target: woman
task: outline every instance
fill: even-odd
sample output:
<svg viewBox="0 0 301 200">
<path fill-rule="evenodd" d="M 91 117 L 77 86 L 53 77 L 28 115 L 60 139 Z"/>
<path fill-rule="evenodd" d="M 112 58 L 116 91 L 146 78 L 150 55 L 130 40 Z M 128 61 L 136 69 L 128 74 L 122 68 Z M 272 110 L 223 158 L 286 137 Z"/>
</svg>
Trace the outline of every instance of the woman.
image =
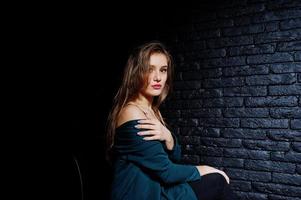
<svg viewBox="0 0 301 200">
<path fill-rule="evenodd" d="M 129 58 L 124 73 L 123 82 L 115 97 L 113 108 L 108 119 L 108 147 L 114 167 L 113 172 L 113 179 L 111 195 L 113 200 L 120 199 L 128 199 L 132 200 L 139 199 L 149 199 L 153 200 L 162 199 L 178 199 L 193 200 L 200 199 L 204 200 L 217 199 L 229 199 L 234 200 L 232 193 L 229 189 L 229 178 L 224 172 L 209 166 L 202 165 L 198 166 L 177 164 L 181 158 L 181 150 L 176 138 L 168 129 L 159 111 L 159 106 L 163 102 L 172 86 L 172 78 L 173 70 L 172 57 L 162 43 L 156 42 L 151 42 L 141 46 L 134 51 Z"/>
</svg>

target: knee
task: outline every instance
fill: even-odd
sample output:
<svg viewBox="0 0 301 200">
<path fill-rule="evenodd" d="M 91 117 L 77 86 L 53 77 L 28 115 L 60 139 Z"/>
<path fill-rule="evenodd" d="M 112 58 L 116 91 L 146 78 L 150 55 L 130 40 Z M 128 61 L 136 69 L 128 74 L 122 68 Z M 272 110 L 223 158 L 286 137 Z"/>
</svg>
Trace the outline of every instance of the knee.
<svg viewBox="0 0 301 200">
<path fill-rule="evenodd" d="M 222 174 L 218 173 L 214 173 L 212 174 L 215 181 L 216 182 L 220 185 L 222 185 L 223 186 L 228 184 L 226 179 Z"/>
</svg>

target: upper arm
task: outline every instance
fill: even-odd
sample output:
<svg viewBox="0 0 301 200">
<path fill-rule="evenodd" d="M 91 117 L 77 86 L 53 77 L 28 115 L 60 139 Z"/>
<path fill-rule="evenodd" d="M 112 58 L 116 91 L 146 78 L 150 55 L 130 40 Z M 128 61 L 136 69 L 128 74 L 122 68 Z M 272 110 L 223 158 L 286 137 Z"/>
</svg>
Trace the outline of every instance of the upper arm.
<svg viewBox="0 0 301 200">
<path fill-rule="evenodd" d="M 121 110 L 118 117 L 117 118 L 117 127 L 126 122 L 131 120 L 142 119 L 146 119 L 146 117 L 142 111 L 140 109 L 133 105 L 127 105 Z"/>
</svg>

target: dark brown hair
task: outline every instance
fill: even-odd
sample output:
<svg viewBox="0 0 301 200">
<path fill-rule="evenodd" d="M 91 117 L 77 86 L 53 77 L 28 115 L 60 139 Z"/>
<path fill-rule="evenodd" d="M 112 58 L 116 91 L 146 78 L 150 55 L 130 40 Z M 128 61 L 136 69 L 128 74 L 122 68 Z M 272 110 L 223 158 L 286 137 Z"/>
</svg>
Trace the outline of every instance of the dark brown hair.
<svg viewBox="0 0 301 200">
<path fill-rule="evenodd" d="M 155 42 L 150 42 L 140 46 L 134 50 L 127 60 L 126 66 L 124 71 L 122 83 L 117 93 L 114 98 L 113 102 L 113 106 L 108 118 L 107 125 L 106 145 L 107 153 L 107 158 L 109 159 L 111 150 L 114 144 L 115 131 L 116 127 L 116 122 L 121 110 L 129 101 L 133 101 L 137 98 L 140 91 L 145 87 L 146 81 L 146 76 L 149 69 L 149 64 L 151 55 L 157 53 L 162 54 L 166 56 L 168 66 L 167 71 L 167 78 L 166 83 L 164 89 L 160 95 L 155 97 L 154 98 L 152 107 L 158 119 L 164 124 L 162 117 L 160 114 L 159 109 L 160 104 L 164 101 L 170 91 L 172 87 L 173 67 L 173 63 L 172 58 L 166 47 L 160 42 L 154 41 Z"/>
</svg>

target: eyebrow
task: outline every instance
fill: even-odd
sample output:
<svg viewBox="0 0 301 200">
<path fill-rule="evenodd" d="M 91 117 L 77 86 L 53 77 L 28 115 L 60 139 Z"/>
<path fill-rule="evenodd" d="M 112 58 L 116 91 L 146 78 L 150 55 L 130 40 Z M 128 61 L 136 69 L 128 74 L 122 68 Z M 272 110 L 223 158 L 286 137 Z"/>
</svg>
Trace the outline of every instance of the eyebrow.
<svg viewBox="0 0 301 200">
<path fill-rule="evenodd" d="M 162 66 L 159 68 L 168 68 L 168 66 L 166 65 Z M 155 67 L 157 66 L 151 65 L 149 66 L 151 67 Z"/>
</svg>

